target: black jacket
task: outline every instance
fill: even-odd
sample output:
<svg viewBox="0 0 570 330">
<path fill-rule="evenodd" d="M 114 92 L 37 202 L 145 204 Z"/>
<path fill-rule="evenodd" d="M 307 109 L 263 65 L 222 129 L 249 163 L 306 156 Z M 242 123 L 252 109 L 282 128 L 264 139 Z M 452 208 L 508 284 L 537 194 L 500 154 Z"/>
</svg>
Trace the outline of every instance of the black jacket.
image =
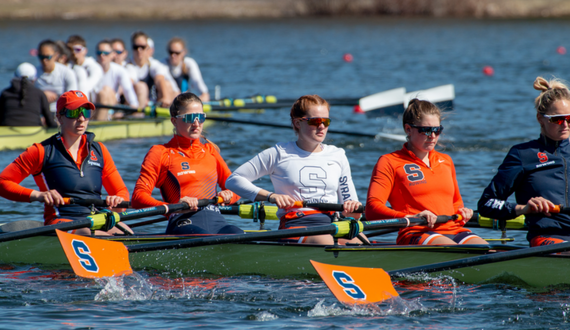
<svg viewBox="0 0 570 330">
<path fill-rule="evenodd" d="M 42 126 L 41 116 L 45 118 L 48 127 L 58 127 L 53 114 L 49 109 L 49 104 L 45 95 L 41 90 L 34 86 L 33 81 L 27 81 L 25 90 L 23 94 L 23 105 L 20 100 L 22 93 L 21 94 L 22 78 L 13 78 L 10 87 L 2 91 L 0 98 L 0 126 Z"/>
</svg>

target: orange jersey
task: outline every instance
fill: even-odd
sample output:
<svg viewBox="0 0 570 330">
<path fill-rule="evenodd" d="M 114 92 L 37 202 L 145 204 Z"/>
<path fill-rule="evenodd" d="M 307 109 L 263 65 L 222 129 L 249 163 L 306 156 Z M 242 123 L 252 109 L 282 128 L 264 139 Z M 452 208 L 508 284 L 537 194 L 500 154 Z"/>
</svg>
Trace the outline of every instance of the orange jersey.
<svg viewBox="0 0 570 330">
<path fill-rule="evenodd" d="M 401 150 L 381 156 L 373 171 L 367 198 L 365 213 L 367 219 L 371 220 L 395 218 L 399 218 L 419 213 L 427 209 L 437 215 L 455 215 L 459 209 L 464 207 L 457 183 L 455 169 L 451 157 L 433 150 L 429 154 L 430 168 L 412 152 L 407 149 L 407 143 Z M 469 230 L 462 227 L 462 222 L 451 221 L 443 224 L 436 224 L 433 229 L 426 226 L 415 226 L 401 229 L 399 235 L 412 231 L 418 232 L 435 231 L 441 234 L 455 234 Z M 385 205 L 388 201 L 392 208 Z"/>
<path fill-rule="evenodd" d="M 232 174 L 227 165 L 213 144 L 201 139 L 192 140 L 176 135 L 166 145 L 154 145 L 146 155 L 133 194 L 132 205 L 136 208 L 150 207 L 170 203 L 178 203 L 181 197 L 194 197 L 200 199 L 213 199 L 217 194 L 217 186 L 225 190 L 225 181 Z M 158 201 L 152 197 L 152 192 L 155 187 L 159 188 L 164 202 Z M 234 194 L 231 203 L 236 202 L 240 197 Z"/>
<path fill-rule="evenodd" d="M 45 152 L 44 146 L 40 143 L 36 143 L 28 148 L 15 160 L 4 169 L 0 174 L 0 196 L 13 201 L 26 202 L 30 202 L 30 196 L 33 190 L 19 185 L 30 174 L 34 176 L 34 180 L 40 191 L 48 191 L 48 187 L 46 183 L 42 172 L 44 164 Z M 107 149 L 102 143 L 94 142 L 100 145 L 101 150 L 104 162 L 104 166 L 102 172 L 102 182 L 103 186 L 109 195 L 117 195 L 129 201 L 129 193 Z M 75 164 L 79 170 L 89 154 L 87 146 L 87 137 L 83 134 Z M 44 215 L 45 224 L 47 224 L 57 217 L 58 211 L 53 207 L 49 206 L 45 206 Z"/>
</svg>

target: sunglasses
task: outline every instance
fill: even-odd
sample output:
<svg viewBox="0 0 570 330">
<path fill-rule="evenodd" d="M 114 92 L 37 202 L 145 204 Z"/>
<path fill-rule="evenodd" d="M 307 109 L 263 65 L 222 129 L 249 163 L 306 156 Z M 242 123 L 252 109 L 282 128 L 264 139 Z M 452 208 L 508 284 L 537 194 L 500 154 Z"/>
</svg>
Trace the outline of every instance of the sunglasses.
<svg viewBox="0 0 570 330">
<path fill-rule="evenodd" d="M 114 50 L 112 51 L 119 55 L 120 55 L 126 50 Z"/>
<path fill-rule="evenodd" d="M 96 51 L 96 54 L 99 56 L 105 55 L 106 56 L 110 55 L 113 52 L 111 51 L 98 51 L 100 50 Z"/>
<path fill-rule="evenodd" d="M 200 124 L 204 122 L 206 118 L 206 114 L 204 113 L 187 113 L 189 114 L 178 115 L 174 117 L 177 118 L 182 118 L 183 122 L 188 123 L 193 123 L 197 120 Z"/>
<path fill-rule="evenodd" d="M 570 124 L 570 114 L 552 115 L 548 115 L 542 114 L 542 116 L 548 119 L 550 123 L 554 123 L 560 125 L 562 125 L 564 122 L 565 121 Z"/>
<path fill-rule="evenodd" d="M 43 55 L 39 54 L 38 57 L 40 61 L 45 60 L 50 60 L 52 59 L 54 55 Z"/>
<path fill-rule="evenodd" d="M 178 52 L 170 50 L 167 52 L 171 55 L 179 55 L 183 52 L 181 51 Z"/>
<path fill-rule="evenodd" d="M 86 48 L 82 46 L 73 46 L 72 48 L 75 53 L 78 53 L 84 50 Z"/>
<path fill-rule="evenodd" d="M 92 115 L 92 111 L 93 110 L 82 107 L 73 110 L 67 109 L 66 108 L 64 114 L 66 118 L 73 119 L 78 119 L 81 114 L 83 115 L 85 119 L 90 119 Z"/>
<path fill-rule="evenodd" d="M 149 46 L 147 45 L 134 45 L 133 44 L 132 49 L 136 51 L 139 50 L 144 50 Z"/>
<path fill-rule="evenodd" d="M 436 136 L 439 136 L 442 132 L 444 128 L 442 125 L 434 127 L 428 126 L 417 126 L 409 124 L 412 127 L 418 129 L 419 134 L 420 133 L 424 133 L 426 136 L 430 136 L 433 132 Z"/>
<path fill-rule="evenodd" d="M 326 127 L 330 126 L 331 120 L 330 118 L 318 117 L 313 117 L 307 118 L 303 117 L 298 119 L 302 120 L 306 120 L 309 125 L 318 127 L 319 126 L 322 124 Z"/>
</svg>

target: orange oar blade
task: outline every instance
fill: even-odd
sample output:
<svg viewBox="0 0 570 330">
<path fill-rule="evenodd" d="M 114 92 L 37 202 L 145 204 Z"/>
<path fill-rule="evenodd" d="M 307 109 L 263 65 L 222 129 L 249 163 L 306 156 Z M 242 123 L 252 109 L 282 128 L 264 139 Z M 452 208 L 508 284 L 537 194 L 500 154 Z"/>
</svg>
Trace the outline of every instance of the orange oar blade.
<svg viewBox="0 0 570 330">
<path fill-rule="evenodd" d="M 367 304 L 381 302 L 388 299 L 399 296 L 392 284 L 390 277 L 383 269 L 341 266 L 325 264 L 311 260 L 312 265 L 316 270 L 327 286 L 339 301 L 348 304 Z"/>
<path fill-rule="evenodd" d="M 76 275 L 88 278 L 96 278 L 126 275 L 133 274 L 129 261 L 127 248 L 121 243 L 102 240 L 67 233 L 62 231 L 56 230 L 61 245 Z"/>
</svg>

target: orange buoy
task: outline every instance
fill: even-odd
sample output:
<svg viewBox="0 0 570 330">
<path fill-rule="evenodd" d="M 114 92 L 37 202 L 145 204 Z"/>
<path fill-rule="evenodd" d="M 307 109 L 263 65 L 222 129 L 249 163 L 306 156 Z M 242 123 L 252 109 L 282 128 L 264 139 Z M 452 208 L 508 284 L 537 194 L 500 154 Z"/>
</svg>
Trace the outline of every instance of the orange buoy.
<svg viewBox="0 0 570 330">
<path fill-rule="evenodd" d="M 494 71 L 493 67 L 489 66 L 485 66 L 482 71 L 486 76 L 490 76 L 494 75 Z"/>
<path fill-rule="evenodd" d="M 343 55 L 343 60 L 346 62 L 352 62 L 353 60 L 353 56 L 349 53 L 347 53 Z"/>
<path fill-rule="evenodd" d="M 556 51 L 557 51 L 557 53 L 561 55 L 565 55 L 566 53 L 566 48 L 562 46 L 559 46 Z"/>
</svg>

